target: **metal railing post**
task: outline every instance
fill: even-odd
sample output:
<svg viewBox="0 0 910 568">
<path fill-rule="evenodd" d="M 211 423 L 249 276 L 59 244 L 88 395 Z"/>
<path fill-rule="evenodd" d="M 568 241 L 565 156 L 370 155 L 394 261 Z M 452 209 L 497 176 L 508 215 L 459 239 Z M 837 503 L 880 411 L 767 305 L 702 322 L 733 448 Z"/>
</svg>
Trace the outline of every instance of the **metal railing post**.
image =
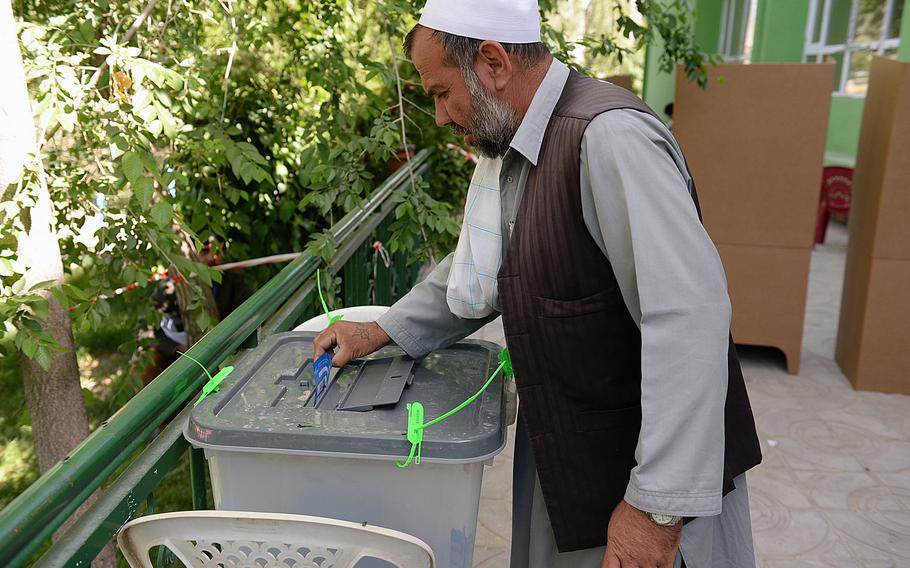
<svg viewBox="0 0 910 568">
<path fill-rule="evenodd" d="M 198 448 L 191 448 L 189 453 L 191 485 L 193 506 L 193 510 L 204 510 L 208 508 L 207 502 L 204 449 Z"/>
</svg>

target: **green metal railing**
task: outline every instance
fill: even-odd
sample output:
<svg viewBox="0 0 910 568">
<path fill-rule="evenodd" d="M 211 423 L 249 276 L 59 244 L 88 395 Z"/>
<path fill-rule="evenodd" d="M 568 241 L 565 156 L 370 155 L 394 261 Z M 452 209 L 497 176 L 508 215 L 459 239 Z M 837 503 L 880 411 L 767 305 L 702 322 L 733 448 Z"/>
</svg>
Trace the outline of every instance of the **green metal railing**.
<svg viewBox="0 0 910 568">
<path fill-rule="evenodd" d="M 0 567 L 17 568 L 25 565 L 88 498 L 136 453 L 142 451 L 104 491 L 100 498 L 41 556 L 34 566 L 47 567 L 87 566 L 125 522 L 126 523 L 188 449 L 190 453 L 193 502 L 196 508 L 206 508 L 204 460 L 200 450 L 191 450 L 181 433 L 191 408 L 188 403 L 206 379 L 197 366 L 187 358 L 179 358 L 69 454 L 0 512 Z M 362 209 L 349 213 L 330 229 L 337 247 L 328 271 L 344 273 L 343 296 L 346 306 L 368 303 L 371 275 L 377 304 L 387 304 L 407 290 L 416 277 L 416 266 L 407 267 L 403 253 L 394 254 L 389 267 L 377 261 L 371 247 L 373 239 L 382 241 L 388 233 L 388 216 L 395 204 L 391 197 L 410 183 L 409 168 L 419 176 L 429 167 L 429 150 L 422 150 L 378 187 Z M 251 347 L 270 334 L 290 329 L 315 313 L 314 276 L 322 261 L 309 251 L 298 257 L 186 352 L 212 370 L 242 347 Z M 155 430 L 178 411 L 177 417 L 149 443 Z"/>
</svg>

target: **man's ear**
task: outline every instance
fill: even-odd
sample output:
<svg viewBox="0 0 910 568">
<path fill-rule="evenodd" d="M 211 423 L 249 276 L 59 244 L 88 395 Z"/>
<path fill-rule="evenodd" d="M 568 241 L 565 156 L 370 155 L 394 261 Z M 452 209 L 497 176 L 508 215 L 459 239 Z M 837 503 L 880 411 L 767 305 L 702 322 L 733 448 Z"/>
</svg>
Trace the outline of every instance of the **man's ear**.
<svg viewBox="0 0 910 568">
<path fill-rule="evenodd" d="M 475 62 L 475 72 L 487 88 L 496 91 L 502 91 L 511 80 L 514 70 L 512 62 L 508 54 L 499 42 L 487 40 L 481 43 L 478 50 L 478 55 Z"/>
</svg>

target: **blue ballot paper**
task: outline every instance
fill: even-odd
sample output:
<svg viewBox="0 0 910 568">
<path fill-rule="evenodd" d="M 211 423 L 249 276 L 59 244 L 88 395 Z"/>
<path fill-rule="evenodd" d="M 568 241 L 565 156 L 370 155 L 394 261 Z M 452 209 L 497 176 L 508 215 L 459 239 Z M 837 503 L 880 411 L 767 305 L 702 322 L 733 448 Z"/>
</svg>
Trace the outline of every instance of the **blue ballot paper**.
<svg viewBox="0 0 910 568">
<path fill-rule="evenodd" d="M 314 406 L 317 406 L 325 394 L 328 390 L 330 383 L 330 374 L 332 366 L 332 361 L 329 353 L 325 353 L 313 362 L 313 368 L 315 380 L 315 385 L 313 397 L 314 399 Z"/>
</svg>

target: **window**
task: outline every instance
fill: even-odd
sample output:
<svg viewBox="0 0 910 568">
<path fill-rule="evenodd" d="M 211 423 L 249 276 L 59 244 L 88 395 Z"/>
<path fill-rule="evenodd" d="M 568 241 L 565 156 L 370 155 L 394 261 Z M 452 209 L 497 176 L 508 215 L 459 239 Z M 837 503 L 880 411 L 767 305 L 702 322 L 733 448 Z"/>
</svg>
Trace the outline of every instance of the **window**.
<svg viewBox="0 0 910 568">
<path fill-rule="evenodd" d="M 745 63 L 750 59 L 755 20 L 756 0 L 723 0 L 718 51 L 724 61 L 732 63 Z"/>
<path fill-rule="evenodd" d="M 812 62 L 834 62 L 836 66 L 834 90 L 842 94 L 861 96 L 866 93 L 870 66 L 873 55 L 894 56 L 899 44 L 899 32 L 904 0 L 810 0 L 810 10 L 803 61 Z"/>
</svg>

